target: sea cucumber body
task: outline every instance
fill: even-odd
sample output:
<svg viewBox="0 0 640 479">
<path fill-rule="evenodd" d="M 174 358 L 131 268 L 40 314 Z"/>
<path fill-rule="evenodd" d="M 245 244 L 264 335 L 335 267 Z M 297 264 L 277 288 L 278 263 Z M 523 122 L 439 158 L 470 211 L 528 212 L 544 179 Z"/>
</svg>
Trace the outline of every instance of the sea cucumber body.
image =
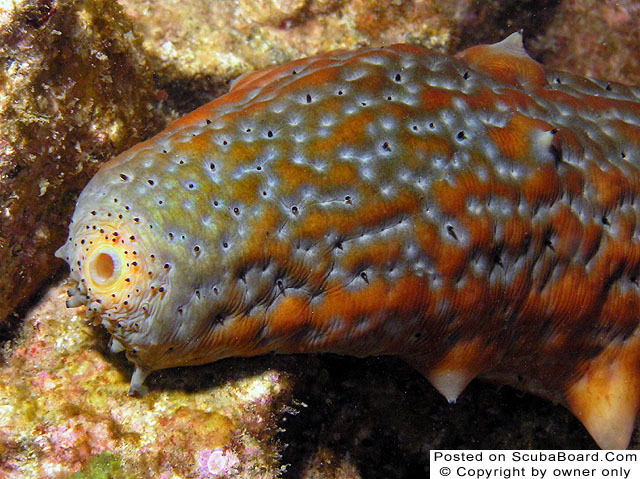
<svg viewBox="0 0 640 479">
<path fill-rule="evenodd" d="M 124 349 L 139 369 L 131 387 L 138 387 L 149 370 L 266 353 L 332 352 L 359 356 L 397 354 L 419 369 L 451 401 L 471 379 L 481 373 L 515 383 L 568 404 L 603 447 L 626 446 L 640 401 L 638 326 L 639 321 L 640 89 L 546 70 L 525 55 L 512 36 L 500 44 L 467 50 L 456 58 L 406 45 L 328 53 L 240 78 L 228 94 L 186 116 L 155 137 L 120 155 L 102 168 L 79 197 L 68 241 L 57 254 L 68 261 L 89 316 L 101 321 L 114 336 L 114 350 Z"/>
</svg>

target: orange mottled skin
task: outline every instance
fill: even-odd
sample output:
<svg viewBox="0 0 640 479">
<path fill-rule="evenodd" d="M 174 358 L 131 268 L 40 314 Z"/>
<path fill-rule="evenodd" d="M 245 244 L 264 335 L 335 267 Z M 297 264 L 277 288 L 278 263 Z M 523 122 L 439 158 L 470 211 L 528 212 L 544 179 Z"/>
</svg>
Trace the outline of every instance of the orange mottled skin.
<svg viewBox="0 0 640 479">
<path fill-rule="evenodd" d="M 72 305 L 86 303 L 89 316 L 113 333 L 113 351 L 124 350 L 137 367 L 131 389 L 138 392 L 146 375 L 156 369 L 266 353 L 331 352 L 359 356 L 388 354 L 400 356 L 421 371 L 451 402 L 479 373 L 557 399 L 572 409 L 603 448 L 627 445 L 640 401 L 638 324 L 640 319 L 640 261 L 638 196 L 640 192 L 640 90 L 546 70 L 525 54 L 517 34 L 496 45 L 474 47 L 452 58 L 408 45 L 325 54 L 241 77 L 226 95 L 179 120 L 162 133 L 106 164 L 79 199 L 68 242 L 58 253 L 69 262 L 78 288 L 72 292 Z"/>
</svg>

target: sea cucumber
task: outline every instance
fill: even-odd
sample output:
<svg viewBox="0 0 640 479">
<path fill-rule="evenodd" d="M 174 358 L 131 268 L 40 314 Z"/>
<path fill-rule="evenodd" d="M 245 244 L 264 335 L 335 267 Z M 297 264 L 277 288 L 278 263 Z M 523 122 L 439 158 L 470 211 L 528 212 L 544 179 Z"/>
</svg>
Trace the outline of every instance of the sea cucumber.
<svg viewBox="0 0 640 479">
<path fill-rule="evenodd" d="M 87 318 L 112 333 L 111 351 L 124 351 L 135 366 L 129 392 L 142 393 L 145 376 L 157 369 L 211 362 L 224 357 L 280 353 L 327 352 L 358 356 L 397 355 L 415 367 L 452 403 L 478 374 L 563 402 L 581 421 L 602 448 L 627 447 L 640 403 L 640 344 L 638 328 L 640 317 L 640 89 L 545 69 L 526 54 L 517 32 L 498 44 L 471 47 L 453 57 L 409 45 L 332 52 L 243 76 L 234 83 L 229 93 L 187 115 L 156 136 L 106 163 L 79 195 L 67 242 L 56 253 L 70 264 L 71 287 L 68 307 L 85 305 Z"/>
</svg>

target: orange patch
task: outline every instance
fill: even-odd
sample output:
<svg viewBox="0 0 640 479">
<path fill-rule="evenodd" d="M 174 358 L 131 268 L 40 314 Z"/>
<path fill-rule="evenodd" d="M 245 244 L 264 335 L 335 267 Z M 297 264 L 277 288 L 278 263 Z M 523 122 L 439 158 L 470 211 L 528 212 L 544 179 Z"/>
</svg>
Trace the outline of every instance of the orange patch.
<svg viewBox="0 0 640 479">
<path fill-rule="evenodd" d="M 612 165 L 605 171 L 598 164 L 591 162 L 588 167 L 591 183 L 596 192 L 598 203 L 606 210 L 611 210 L 623 202 L 626 198 L 630 198 L 632 194 L 632 188 L 626 175 Z"/>
<path fill-rule="evenodd" d="M 551 226 L 556 235 L 553 245 L 556 254 L 560 260 L 571 260 L 576 254 L 581 244 L 584 234 L 584 228 L 582 223 L 567 205 L 560 207 L 555 213 L 551 221 Z"/>
<path fill-rule="evenodd" d="M 471 66 L 489 75 L 497 80 L 511 85 L 536 86 L 541 86 L 546 84 L 546 80 L 543 67 L 525 54 L 521 55 L 515 55 L 507 53 L 504 49 L 500 48 L 500 44 L 493 45 L 478 45 L 464 50 L 455 56 L 465 61 Z"/>
<path fill-rule="evenodd" d="M 342 267 L 346 270 L 356 273 L 365 265 L 370 266 L 384 267 L 397 261 L 401 258 L 403 245 L 401 241 L 396 239 L 382 242 L 371 243 L 363 247 L 353 251 L 341 258 Z"/>
<path fill-rule="evenodd" d="M 320 176 L 314 168 L 306 164 L 296 164 L 287 159 L 281 158 L 272 163 L 271 167 L 280 180 L 281 194 L 288 195 L 298 190 L 301 186 L 309 183 L 314 184 L 320 184 L 319 180 Z"/>
<path fill-rule="evenodd" d="M 376 120 L 376 111 L 363 109 L 359 113 L 345 118 L 342 122 L 332 128 L 331 135 L 327 137 L 311 141 L 307 144 L 308 151 L 314 155 L 320 155 L 335 151 L 339 147 L 345 144 L 349 144 L 355 141 L 357 143 L 365 140 L 365 128 Z"/>
<path fill-rule="evenodd" d="M 526 250 L 529 242 L 532 236 L 532 232 L 530 226 L 530 221 L 524 219 L 518 215 L 513 215 L 505 221 L 503 229 L 504 229 L 504 245 L 506 250 L 510 253 L 516 255 L 523 254 Z"/>
<path fill-rule="evenodd" d="M 420 108 L 428 112 L 438 110 L 451 105 L 452 99 L 458 94 L 450 90 L 433 87 L 427 87 L 420 93 Z"/>
<path fill-rule="evenodd" d="M 466 203 L 467 195 L 465 189 L 458 185 L 453 185 L 445 180 L 440 180 L 433 183 L 431 191 L 439 207 L 444 214 L 456 217 L 462 214 L 466 211 Z"/>
<path fill-rule="evenodd" d="M 427 137 L 407 136 L 404 140 L 404 148 L 412 154 L 407 155 L 406 161 L 408 166 L 416 168 L 427 159 L 427 160 L 437 156 L 447 158 L 451 157 L 453 152 L 450 143 L 443 137 L 433 135 Z"/>
<path fill-rule="evenodd" d="M 562 186 L 560 179 L 554 167 L 550 166 L 541 166 L 523 181 L 521 189 L 524 197 L 530 205 L 546 204 L 550 204 L 556 201 L 560 194 Z"/>
<path fill-rule="evenodd" d="M 262 179 L 259 174 L 253 174 L 251 175 L 244 175 L 242 178 L 230 183 L 231 198 L 248 206 L 255 205 L 262 196 L 260 189 L 260 185 L 262 184 Z"/>
<path fill-rule="evenodd" d="M 307 327 L 310 323 L 311 313 L 307 297 L 287 295 L 280 299 L 276 307 L 269 313 L 268 322 L 270 332 L 277 337 L 286 338 L 293 335 Z"/>
<path fill-rule="evenodd" d="M 553 131 L 553 126 L 544 121 L 528 117 L 518 113 L 513 113 L 505 127 L 496 127 L 487 129 L 487 134 L 496 144 L 504 156 L 517 159 L 523 159 L 531 156 L 531 144 L 533 139 L 532 134 L 535 132 Z"/>
</svg>

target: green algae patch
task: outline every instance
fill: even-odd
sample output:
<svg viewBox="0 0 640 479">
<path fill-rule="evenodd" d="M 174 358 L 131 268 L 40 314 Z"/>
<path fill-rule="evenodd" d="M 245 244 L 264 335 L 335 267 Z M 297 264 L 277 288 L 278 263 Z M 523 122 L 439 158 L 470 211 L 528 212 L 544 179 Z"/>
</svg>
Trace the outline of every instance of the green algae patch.
<svg viewBox="0 0 640 479">
<path fill-rule="evenodd" d="M 91 457 L 86 467 L 82 470 L 75 473 L 71 474 L 70 479 L 127 479 L 129 478 L 124 471 L 120 457 L 114 454 L 108 452 L 104 452 Z"/>
</svg>

